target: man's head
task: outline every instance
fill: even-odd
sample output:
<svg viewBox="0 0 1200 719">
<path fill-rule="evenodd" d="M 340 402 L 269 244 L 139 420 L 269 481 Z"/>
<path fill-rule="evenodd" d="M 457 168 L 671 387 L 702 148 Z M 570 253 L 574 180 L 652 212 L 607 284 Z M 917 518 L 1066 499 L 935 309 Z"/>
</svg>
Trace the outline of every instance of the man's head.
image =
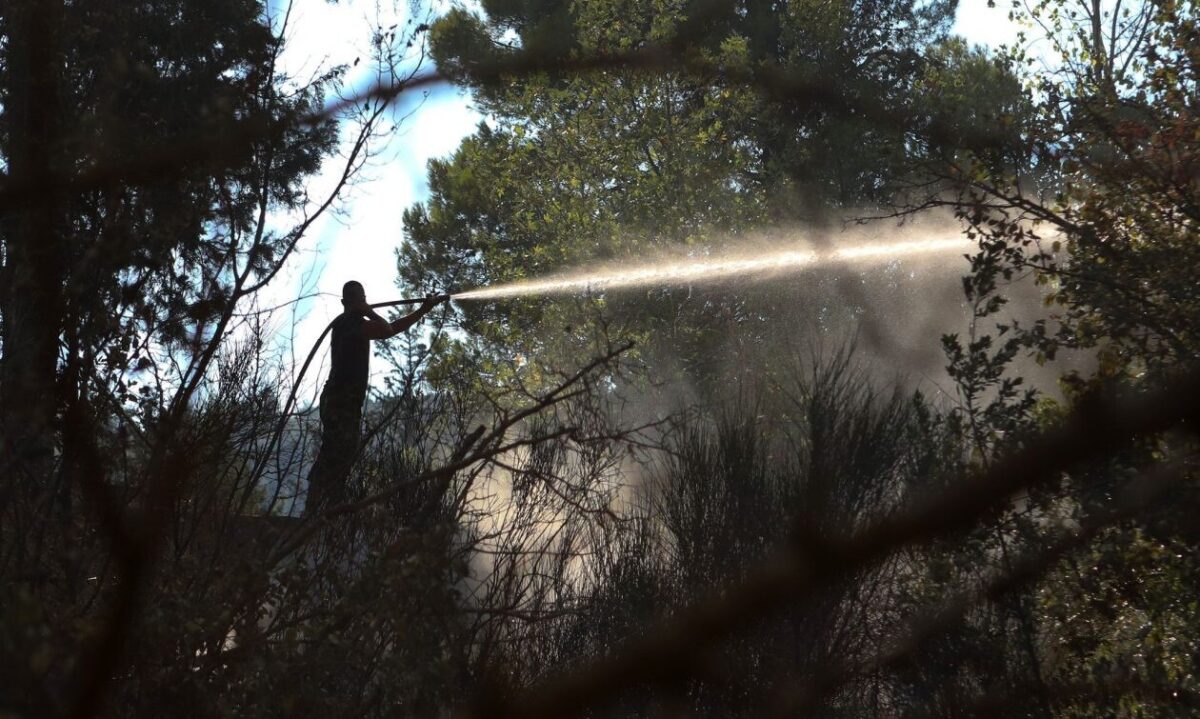
<svg viewBox="0 0 1200 719">
<path fill-rule="evenodd" d="M 366 303 L 365 291 L 362 284 L 356 281 L 351 280 L 344 284 L 342 290 L 342 298 L 341 302 L 346 309 L 352 309 L 360 307 Z"/>
</svg>

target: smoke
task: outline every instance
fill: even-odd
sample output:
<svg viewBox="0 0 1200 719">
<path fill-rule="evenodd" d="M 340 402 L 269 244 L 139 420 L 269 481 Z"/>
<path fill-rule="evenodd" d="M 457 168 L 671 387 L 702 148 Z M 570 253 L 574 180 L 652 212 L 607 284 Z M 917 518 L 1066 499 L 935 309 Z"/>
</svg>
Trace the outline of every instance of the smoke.
<svg viewBox="0 0 1200 719">
<path fill-rule="evenodd" d="M 968 258 L 976 248 L 959 221 L 947 214 L 930 212 L 898 222 L 793 226 L 710 239 L 704 243 L 640 256 L 632 253 L 621 261 L 533 279 L 480 288 L 454 295 L 459 302 L 543 296 L 563 311 L 550 315 L 563 324 L 542 327 L 549 335 L 528 349 L 570 345 L 558 327 L 584 324 L 582 314 L 594 313 L 591 322 L 603 324 L 607 331 L 640 333 L 639 360 L 649 382 L 635 382 L 626 411 L 647 422 L 664 417 L 684 407 L 706 405 L 731 391 L 751 390 L 773 372 L 797 372 L 853 345 L 855 361 L 879 387 L 894 386 L 957 402 L 942 345 L 943 335 L 967 336 L 973 315 L 963 293 L 962 278 L 971 272 Z M 999 290 L 1009 301 L 1000 314 L 977 323 L 977 332 L 996 334 L 995 323 L 1030 322 L 1047 317 L 1042 290 L 1030 276 L 1021 276 Z M 1032 386 L 1055 395 L 1058 377 L 1067 369 L 1084 367 L 1088 360 L 1061 355 L 1057 363 L 1040 364 L 1019 356 L 1011 368 Z M 650 242 L 620 244 L 645 248 Z M 588 298 L 604 301 L 587 305 Z"/>
<path fill-rule="evenodd" d="M 960 222 L 947 214 L 927 213 L 901 223 L 881 221 L 867 224 L 792 227 L 716 240 L 704 247 L 657 254 L 653 262 L 626 261 L 548 277 L 475 290 L 456 299 L 497 299 L 522 296 L 583 294 L 606 297 L 608 311 L 631 317 L 642 311 L 672 314 L 671 327 L 660 321 L 646 357 L 648 370 L 664 396 L 654 398 L 641 392 L 638 403 L 654 406 L 648 416 L 661 416 L 676 408 L 708 398 L 735 385 L 750 385 L 770 371 L 794 365 L 799 357 L 808 365 L 853 344 L 857 361 L 878 382 L 956 402 L 942 346 L 943 335 L 967 336 L 973 313 L 964 296 L 961 279 L 971 271 L 967 257 L 976 250 Z M 1024 274 L 998 290 L 1009 300 L 1000 314 L 977 323 L 977 332 L 996 334 L 995 323 L 1028 323 L 1047 317 L 1043 289 Z M 1068 369 L 1085 367 L 1091 359 L 1063 354 L 1057 362 L 1042 364 L 1018 356 L 1011 371 L 1024 377 L 1026 384 L 1056 395 L 1058 377 Z M 702 333 L 687 330 L 702 325 Z"/>
<path fill-rule="evenodd" d="M 852 347 L 849 375 L 882 391 L 918 389 L 948 405 L 956 401 L 941 343 L 943 334 L 967 334 L 972 314 L 962 291 L 962 277 L 971 271 L 967 258 L 976 248 L 953 218 L 927 215 L 914 221 L 826 229 L 806 227 L 728 238 L 705 247 L 656 254 L 653 260 L 601 265 L 533 280 L 482 288 L 454 296 L 456 300 L 498 300 L 545 295 L 562 304 L 579 295 L 602 296 L 606 301 L 591 309 L 632 319 L 627 326 L 654 328 L 640 358 L 646 376 L 630 382 L 614 377 L 611 401 L 615 422 L 625 426 L 653 425 L 644 446 L 652 448 L 686 425 L 691 412 L 708 413 L 741 406 L 768 426 L 801 405 L 785 394 L 803 386 L 819 365 L 838 361 Z M 528 509 L 540 505 L 519 499 L 520 474 L 496 467 L 479 482 L 469 499 L 482 536 L 507 537 L 508 546 L 488 546 L 472 559 L 471 594 L 487 592 L 490 578 L 504 574 L 496 556 L 517 557 L 518 573 L 540 574 L 532 558 L 561 549 L 558 538 L 546 543 L 536 537 L 559 536 L 567 513 Z M 659 476 L 664 453 L 633 448 L 609 469 L 602 484 L 612 490 L 608 507 L 621 517 L 638 515 L 645 489 Z M 1010 301 L 1003 312 L 977 329 L 995 334 L 994 322 L 1031 321 L 1045 315 L 1041 288 L 1023 276 L 1000 290 Z M 1013 367 L 1029 384 L 1051 392 L 1065 365 L 1042 366 L 1020 357 Z M 502 459 L 508 467 L 522 467 L 529 457 L 518 451 Z M 582 486 L 576 469 L 557 463 L 554 468 Z M 566 572 L 567 584 L 582 579 L 581 569 L 573 564 Z M 666 316 L 681 329 L 674 333 Z"/>
<path fill-rule="evenodd" d="M 807 236 L 824 258 L 856 258 L 854 262 L 829 261 L 812 265 L 805 272 L 734 290 L 755 322 L 731 321 L 714 359 L 714 375 L 723 386 L 742 381 L 750 385 L 765 372 L 784 366 L 796 370 L 797 359 L 809 366 L 852 345 L 856 361 L 879 386 L 895 386 L 957 403 L 942 344 L 945 334 L 965 339 L 971 329 L 973 312 L 963 292 L 962 278 L 970 273 L 969 255 L 976 250 L 959 221 L 947 214 L 928 213 L 900 224 L 884 222 L 823 229 L 807 228 L 798 232 Z M 1028 325 L 1039 319 L 1053 320 L 1044 303 L 1045 287 L 1037 284 L 1032 273 L 1015 276 L 997 291 L 1008 301 L 997 315 L 976 322 L 977 333 L 997 335 L 996 323 Z M 1040 364 L 1030 356 L 1018 356 L 1009 369 L 1029 386 L 1057 396 L 1057 380 L 1066 370 L 1086 368 L 1091 357 L 1062 353 L 1056 362 Z M 715 293 L 702 293 L 694 299 L 711 299 Z"/>
</svg>

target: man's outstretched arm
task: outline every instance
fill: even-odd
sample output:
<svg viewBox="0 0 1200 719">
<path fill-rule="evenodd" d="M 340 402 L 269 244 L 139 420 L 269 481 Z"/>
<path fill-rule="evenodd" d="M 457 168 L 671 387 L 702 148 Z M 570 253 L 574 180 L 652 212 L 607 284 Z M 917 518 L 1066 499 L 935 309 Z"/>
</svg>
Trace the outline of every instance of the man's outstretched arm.
<svg viewBox="0 0 1200 719">
<path fill-rule="evenodd" d="M 365 327 L 366 336 L 370 339 L 377 340 L 386 339 L 405 331 L 417 323 L 425 315 L 447 298 L 443 297 L 428 297 L 416 311 L 390 322 L 384 319 L 372 309 L 368 307 L 366 315 L 368 321 Z"/>
</svg>

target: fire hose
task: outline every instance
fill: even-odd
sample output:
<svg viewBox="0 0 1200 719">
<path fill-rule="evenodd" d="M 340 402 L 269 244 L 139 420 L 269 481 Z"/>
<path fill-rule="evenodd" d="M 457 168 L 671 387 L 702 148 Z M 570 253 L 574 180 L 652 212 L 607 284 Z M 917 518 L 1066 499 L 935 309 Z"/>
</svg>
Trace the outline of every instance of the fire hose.
<svg viewBox="0 0 1200 719">
<path fill-rule="evenodd" d="M 294 381 L 288 397 L 283 407 L 278 424 L 266 452 L 268 456 L 274 451 L 275 445 L 281 437 L 288 418 L 294 405 L 304 376 L 309 368 L 324 340 L 332 330 L 335 320 L 328 324 L 313 345 Z M 453 297 L 447 294 L 415 298 L 409 298 L 369 304 L 371 309 L 408 305 L 420 304 L 434 298 L 440 302 L 449 300 Z"/>
</svg>

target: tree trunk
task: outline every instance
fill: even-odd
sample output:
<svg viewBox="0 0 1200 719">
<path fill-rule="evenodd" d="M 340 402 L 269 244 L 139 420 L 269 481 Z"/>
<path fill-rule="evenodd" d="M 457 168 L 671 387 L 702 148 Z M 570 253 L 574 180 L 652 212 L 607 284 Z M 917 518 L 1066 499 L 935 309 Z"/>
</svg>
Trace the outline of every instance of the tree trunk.
<svg viewBox="0 0 1200 719">
<path fill-rule="evenodd" d="M 0 362 L 0 435 L 5 474 L 12 483 L 4 488 L 6 494 L 21 487 L 36 493 L 49 482 L 52 460 L 59 330 L 63 312 L 63 255 L 59 196 L 53 192 L 1 218 L 4 257 L 3 278 L 0 282 L 3 352 Z M 63 10 L 63 0 L 31 1 L 12 2 L 9 9 L 6 65 L 7 103 L 4 120 L 8 132 L 6 152 L 11 183 L 40 180 L 62 165 L 56 161 L 61 112 L 59 105 L 60 53 L 57 43 Z"/>
</svg>

